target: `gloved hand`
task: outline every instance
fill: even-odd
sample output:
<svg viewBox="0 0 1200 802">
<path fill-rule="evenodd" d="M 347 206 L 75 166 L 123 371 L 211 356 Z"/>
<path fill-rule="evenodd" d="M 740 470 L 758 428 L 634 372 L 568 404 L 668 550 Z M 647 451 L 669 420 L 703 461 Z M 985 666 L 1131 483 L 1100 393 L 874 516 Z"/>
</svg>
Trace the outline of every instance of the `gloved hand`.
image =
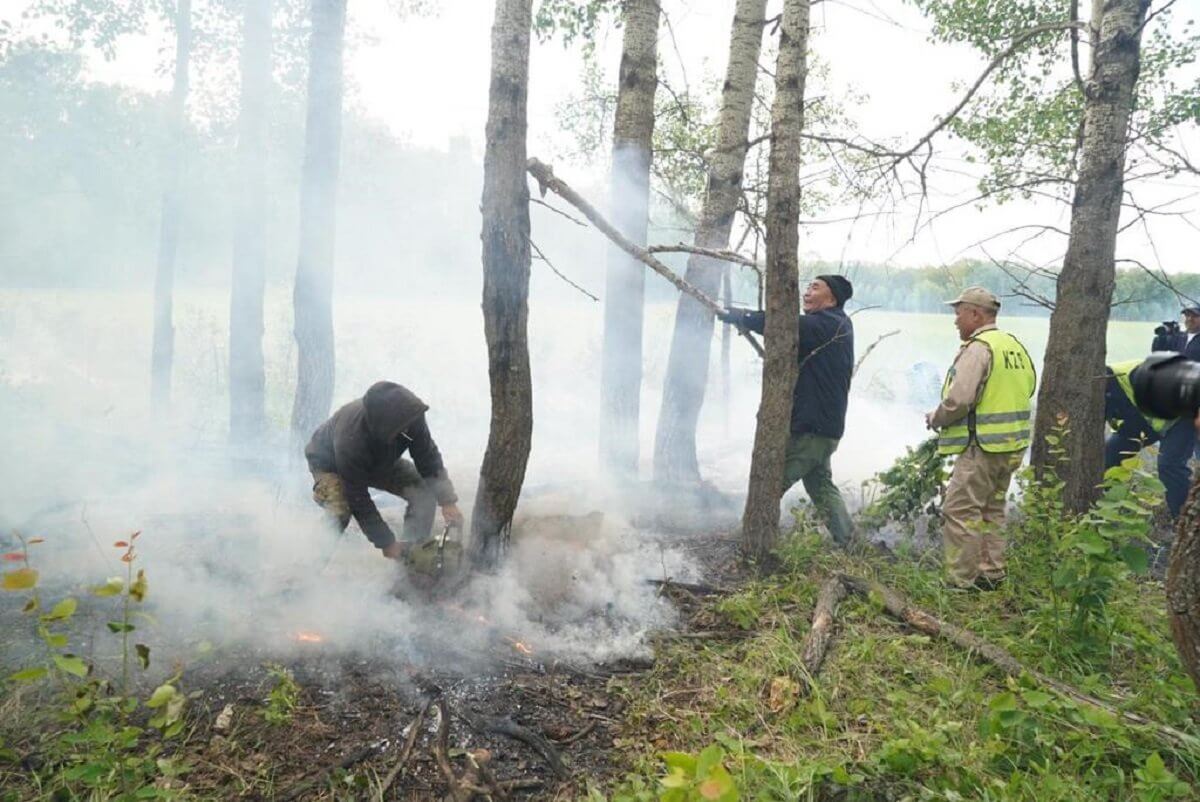
<svg viewBox="0 0 1200 802">
<path fill-rule="evenodd" d="M 384 557 L 388 559 L 397 560 L 403 560 L 408 550 L 408 544 L 397 540 L 392 543 L 388 546 L 381 550 Z"/>
<path fill-rule="evenodd" d="M 743 314 L 742 310 L 726 307 L 724 310 L 716 312 L 715 315 L 721 322 L 731 325 L 739 325 Z"/>
</svg>

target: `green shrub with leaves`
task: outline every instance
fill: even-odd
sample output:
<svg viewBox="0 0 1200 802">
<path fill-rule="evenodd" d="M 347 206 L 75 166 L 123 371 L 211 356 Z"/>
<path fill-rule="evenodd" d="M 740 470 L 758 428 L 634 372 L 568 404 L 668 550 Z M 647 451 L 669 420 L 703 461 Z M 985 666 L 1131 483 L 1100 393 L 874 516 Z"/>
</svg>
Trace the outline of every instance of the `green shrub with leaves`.
<svg viewBox="0 0 1200 802">
<path fill-rule="evenodd" d="M 164 755 L 165 742 L 182 734 L 187 696 L 178 689 L 178 673 L 155 688 L 143 703 L 135 693 L 130 671 L 132 655 L 143 670 L 149 668 L 150 650 L 144 643 L 131 643 L 135 606 L 144 602 L 149 587 L 144 570 L 132 567 L 137 557 L 134 544 L 140 533 L 135 534 L 114 543 L 127 567 L 125 578 L 115 577 L 91 589 L 96 598 L 120 597 L 118 615 L 106 623 L 108 631 L 121 636 L 122 675 L 119 688 L 96 673 L 94 667 L 70 651 L 66 628 L 80 606 L 75 598 L 64 598 L 42 613 L 44 602 L 39 591 L 39 574 L 30 561 L 30 547 L 42 542 L 41 538 L 21 539 L 22 550 L 4 555 L 5 562 L 21 562 L 21 567 L 3 573 L 0 584 L 4 591 L 28 593 L 23 612 L 36 617 L 36 633 L 46 647 L 46 659 L 9 675 L 8 682 L 29 685 L 54 676 L 59 682 L 53 688 L 58 706 L 54 717 L 67 726 L 40 744 L 45 768 L 36 771 L 32 782 L 52 799 L 165 799 L 175 796 L 164 783 L 185 768 Z M 140 725 L 135 715 L 143 704 L 148 713 L 144 721 L 155 733 Z"/>
<path fill-rule="evenodd" d="M 916 522 L 923 516 L 938 516 L 940 509 L 940 498 L 947 475 L 945 457 L 937 452 L 937 437 L 930 437 L 915 448 L 907 448 L 906 453 L 895 461 L 892 466 L 863 483 L 872 498 L 860 514 L 860 519 L 867 528 L 877 529 L 888 523 L 898 524 L 911 535 L 915 530 Z"/>
<path fill-rule="evenodd" d="M 300 691 L 292 673 L 281 665 L 268 665 L 268 677 L 274 682 L 268 694 L 264 717 L 266 721 L 272 724 L 282 724 L 290 721 L 299 702 Z"/>
</svg>

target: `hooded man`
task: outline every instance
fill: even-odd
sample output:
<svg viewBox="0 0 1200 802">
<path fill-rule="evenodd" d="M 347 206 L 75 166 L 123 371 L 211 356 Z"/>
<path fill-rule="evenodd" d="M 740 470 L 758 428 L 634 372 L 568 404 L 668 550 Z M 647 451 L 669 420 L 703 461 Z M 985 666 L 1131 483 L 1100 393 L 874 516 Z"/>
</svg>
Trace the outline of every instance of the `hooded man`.
<svg viewBox="0 0 1200 802">
<path fill-rule="evenodd" d="M 424 416 L 429 407 L 408 389 L 393 382 L 383 381 L 373 384 L 363 397 L 343 406 L 315 431 L 304 452 L 314 478 L 313 497 L 343 531 L 353 516 L 368 539 L 389 559 L 400 559 L 409 547 L 430 537 L 437 505 L 447 524 L 462 524 L 462 515 L 456 504 L 458 500 Z M 382 489 L 407 501 L 401 542 L 382 518 L 369 493 L 369 488 Z M 412 460 L 402 458 L 407 451 Z"/>
<path fill-rule="evenodd" d="M 794 386 L 791 422 L 785 469 L 785 491 L 801 480 L 815 508 L 823 519 L 836 543 L 845 547 L 852 536 L 852 523 L 837 485 L 832 481 L 831 458 L 844 434 L 848 397 L 854 365 L 853 324 L 842 308 L 853 295 L 852 283 L 842 275 L 819 275 L 810 282 L 803 295 L 803 313 L 799 319 L 799 373 Z M 719 316 L 722 321 L 762 334 L 765 326 L 765 312 L 730 309 Z"/>
</svg>

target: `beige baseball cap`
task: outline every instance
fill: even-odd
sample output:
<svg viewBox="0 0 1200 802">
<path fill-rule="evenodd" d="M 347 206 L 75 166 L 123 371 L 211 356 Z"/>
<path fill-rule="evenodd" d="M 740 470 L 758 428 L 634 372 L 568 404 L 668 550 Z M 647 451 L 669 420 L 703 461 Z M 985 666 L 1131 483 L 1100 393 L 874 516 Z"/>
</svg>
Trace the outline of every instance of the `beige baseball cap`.
<svg viewBox="0 0 1200 802">
<path fill-rule="evenodd" d="M 956 299 L 946 302 L 947 305 L 954 306 L 963 303 L 969 304 L 993 311 L 999 310 L 1001 306 L 999 299 L 991 292 L 983 287 L 974 286 L 964 289 Z"/>
</svg>

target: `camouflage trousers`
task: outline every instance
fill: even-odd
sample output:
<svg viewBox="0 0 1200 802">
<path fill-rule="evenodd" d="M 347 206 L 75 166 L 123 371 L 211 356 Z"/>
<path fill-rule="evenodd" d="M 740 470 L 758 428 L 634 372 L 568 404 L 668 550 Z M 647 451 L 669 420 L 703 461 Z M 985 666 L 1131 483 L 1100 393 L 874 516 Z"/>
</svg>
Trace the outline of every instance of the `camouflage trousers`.
<svg viewBox="0 0 1200 802">
<path fill-rule="evenodd" d="M 1005 518 L 1006 496 L 1012 475 L 1021 464 L 1024 452 L 1006 453 L 988 453 L 972 443 L 965 451 L 957 456 L 944 494 L 942 531 L 948 577 L 951 583 L 963 587 L 971 586 L 980 577 L 996 581 L 1005 575 L 1006 568 L 1004 556 L 1007 543 L 1001 532 Z"/>
<path fill-rule="evenodd" d="M 408 542 L 421 542 L 431 536 L 437 505 L 435 495 L 418 472 L 413 462 L 407 459 L 398 459 L 390 473 L 371 478 L 367 485 L 371 488 L 382 490 L 404 499 L 407 503 L 401 535 L 401 539 Z M 332 523 L 341 531 L 345 530 L 351 519 L 351 511 L 345 495 L 344 486 L 341 478 L 337 473 L 313 471 L 313 500 L 325 510 Z"/>
</svg>

